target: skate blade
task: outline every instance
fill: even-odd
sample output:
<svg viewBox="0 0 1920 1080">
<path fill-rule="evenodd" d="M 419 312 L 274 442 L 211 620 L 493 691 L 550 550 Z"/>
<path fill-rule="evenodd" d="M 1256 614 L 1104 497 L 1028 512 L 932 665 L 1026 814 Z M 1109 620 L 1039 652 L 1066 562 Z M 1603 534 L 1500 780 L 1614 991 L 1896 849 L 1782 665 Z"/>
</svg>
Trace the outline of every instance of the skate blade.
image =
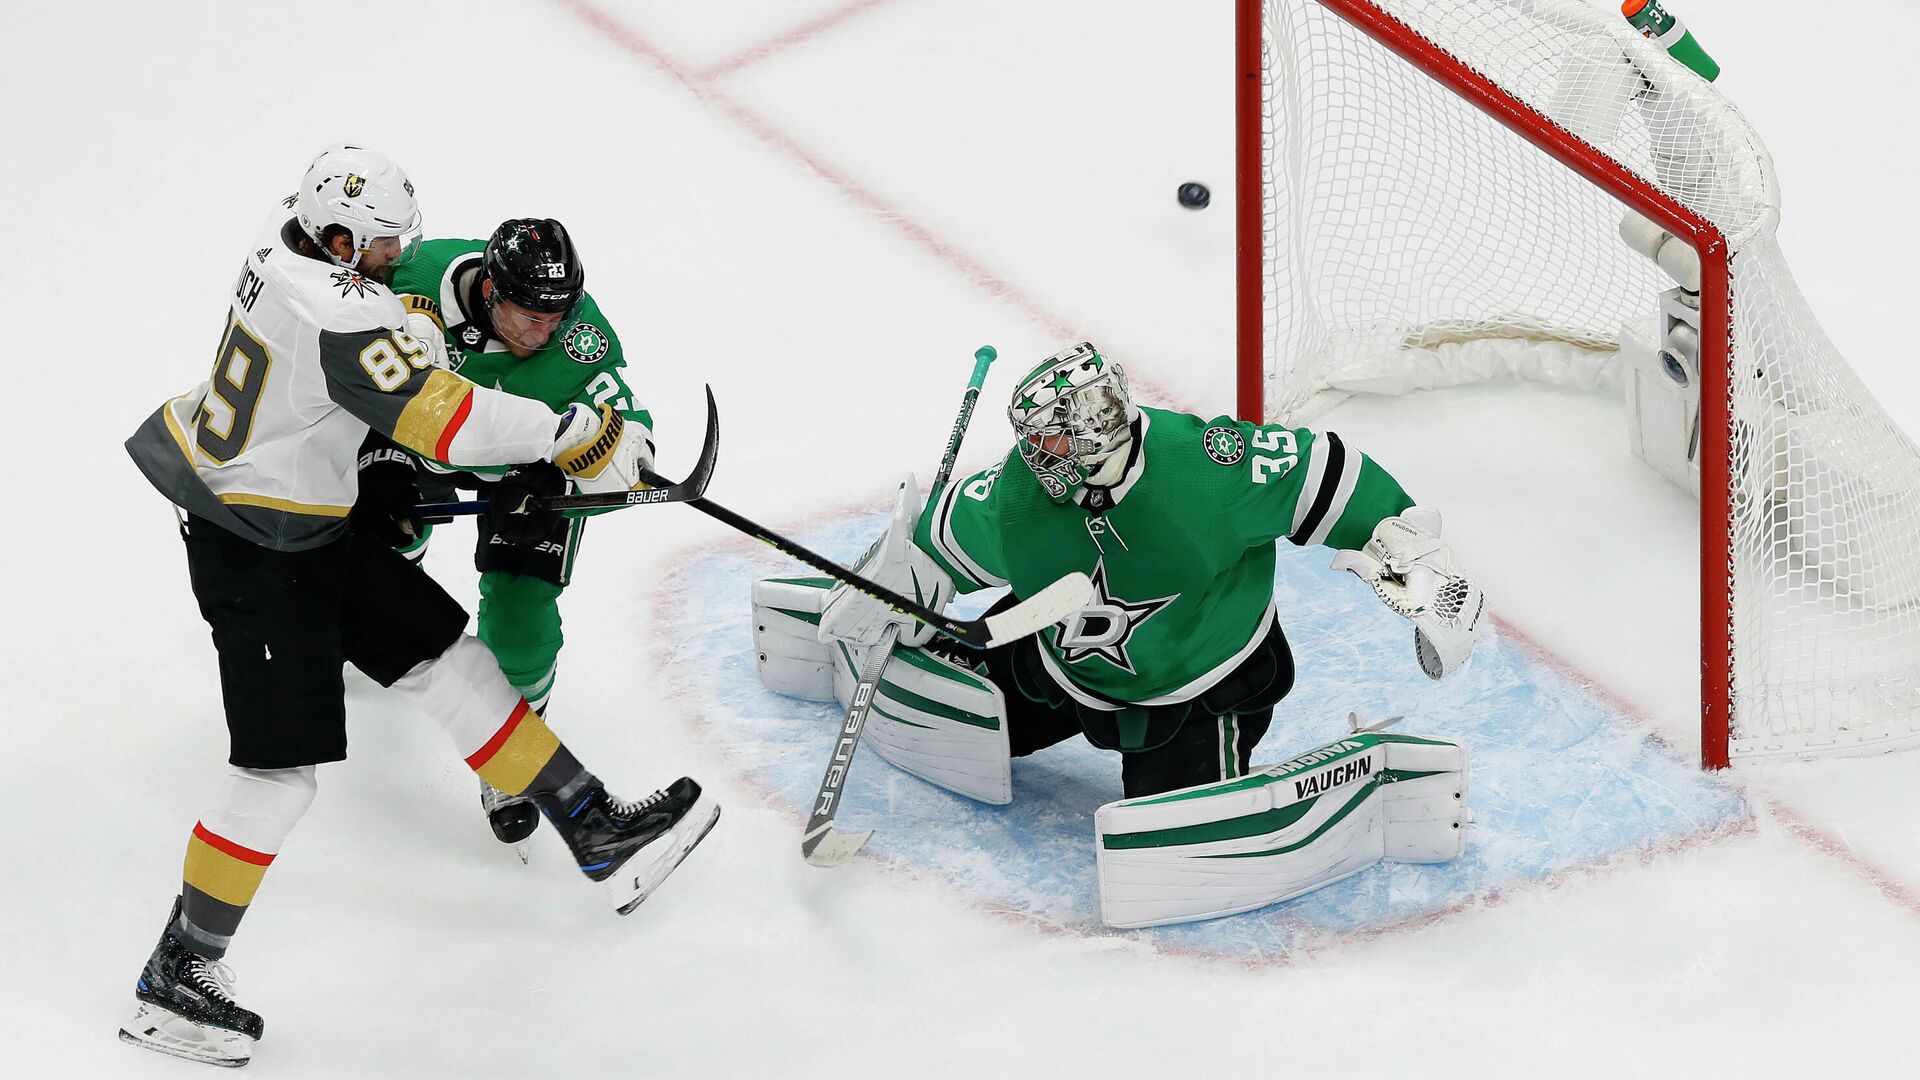
<svg viewBox="0 0 1920 1080">
<path fill-rule="evenodd" d="M 228 1068 L 245 1066 L 249 1063 L 254 1040 L 246 1035 L 197 1023 L 162 1007 L 141 1001 L 134 1017 L 119 1030 L 119 1038 L 127 1043 L 170 1055 Z"/>
<path fill-rule="evenodd" d="M 714 827 L 720 814 L 719 804 L 703 793 L 697 802 L 673 828 L 638 853 L 605 882 L 618 914 L 627 915 L 641 904 L 681 863 Z M 658 847 L 658 854 L 650 859 L 646 858 L 648 851 Z"/>
</svg>

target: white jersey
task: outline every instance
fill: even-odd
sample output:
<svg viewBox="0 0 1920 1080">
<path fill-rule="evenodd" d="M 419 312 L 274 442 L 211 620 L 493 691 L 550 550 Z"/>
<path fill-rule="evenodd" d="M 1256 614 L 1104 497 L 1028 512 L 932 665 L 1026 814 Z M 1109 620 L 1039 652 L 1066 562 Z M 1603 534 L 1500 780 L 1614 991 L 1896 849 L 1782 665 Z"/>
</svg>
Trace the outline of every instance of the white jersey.
<svg viewBox="0 0 1920 1080">
<path fill-rule="evenodd" d="M 405 331 L 403 305 L 385 286 L 354 271 L 299 252 L 299 229 L 282 206 L 253 245 L 236 283 L 226 327 L 209 381 L 159 407 L 127 441 L 127 450 L 150 481 L 176 505 L 246 539 L 277 550 L 301 550 L 325 544 L 340 534 L 357 493 L 357 453 L 370 427 L 420 455 L 457 465 L 504 465 L 548 458 L 560 420 L 545 404 L 483 388 L 432 364 L 427 347 Z"/>
</svg>

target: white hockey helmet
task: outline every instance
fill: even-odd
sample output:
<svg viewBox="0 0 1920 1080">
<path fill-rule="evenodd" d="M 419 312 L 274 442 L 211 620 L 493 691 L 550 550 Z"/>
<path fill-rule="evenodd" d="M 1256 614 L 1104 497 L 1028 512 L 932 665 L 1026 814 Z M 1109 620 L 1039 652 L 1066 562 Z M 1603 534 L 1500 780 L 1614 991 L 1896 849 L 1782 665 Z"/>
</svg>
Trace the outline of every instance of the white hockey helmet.
<svg viewBox="0 0 1920 1080">
<path fill-rule="evenodd" d="M 352 268 L 375 239 L 392 236 L 401 240 L 404 253 L 410 254 L 421 236 L 421 217 L 411 182 L 397 164 L 379 151 L 341 142 L 322 150 L 309 165 L 296 197 L 295 208 L 300 228 L 324 250 L 323 234 L 329 226 L 339 226 L 349 231 L 356 253 L 344 265 Z"/>
</svg>

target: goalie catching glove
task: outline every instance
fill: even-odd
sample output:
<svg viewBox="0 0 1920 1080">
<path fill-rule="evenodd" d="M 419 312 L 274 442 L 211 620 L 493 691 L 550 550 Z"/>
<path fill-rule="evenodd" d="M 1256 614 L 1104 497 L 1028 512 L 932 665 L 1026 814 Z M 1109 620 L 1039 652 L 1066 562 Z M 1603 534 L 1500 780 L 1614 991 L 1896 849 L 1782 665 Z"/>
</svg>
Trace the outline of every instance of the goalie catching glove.
<svg viewBox="0 0 1920 1080">
<path fill-rule="evenodd" d="M 1440 540 L 1440 514 L 1430 509 L 1411 507 L 1398 516 L 1384 519 L 1375 527 L 1371 539 L 1358 551 L 1340 551 L 1331 568 L 1350 571 L 1369 584 L 1388 607 L 1414 624 L 1416 655 L 1421 668 L 1430 678 L 1439 679 L 1463 667 L 1474 649 L 1485 603 L 1481 589 L 1461 573 L 1446 544 Z"/>
<path fill-rule="evenodd" d="M 855 572 L 881 586 L 912 599 L 933 611 L 942 611 L 954 592 L 954 584 L 936 562 L 913 543 L 913 535 L 923 508 L 915 480 L 910 474 L 902 483 L 888 532 L 872 545 L 853 567 Z M 897 611 L 880 601 L 841 583 L 834 585 L 821 616 L 818 633 L 820 641 L 842 640 L 865 646 L 877 644 L 889 624 L 900 625 L 898 644 L 909 646 L 922 645 L 934 635 L 933 628 Z"/>
<path fill-rule="evenodd" d="M 575 402 L 562 415 L 550 460 L 575 481 L 578 489 L 586 494 L 630 490 L 643 486 L 639 472 L 652 469 L 654 454 L 650 430 L 643 424 L 625 418 L 606 403 L 595 408 Z"/>
</svg>

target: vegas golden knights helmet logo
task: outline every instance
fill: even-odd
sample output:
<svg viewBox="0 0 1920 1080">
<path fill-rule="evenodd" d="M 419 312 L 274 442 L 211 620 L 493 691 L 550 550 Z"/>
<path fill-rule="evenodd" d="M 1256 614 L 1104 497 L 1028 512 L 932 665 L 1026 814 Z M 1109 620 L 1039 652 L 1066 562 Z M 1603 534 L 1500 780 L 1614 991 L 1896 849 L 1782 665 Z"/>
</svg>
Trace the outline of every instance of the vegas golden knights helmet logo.
<svg viewBox="0 0 1920 1080">
<path fill-rule="evenodd" d="M 357 174 L 349 173 L 343 183 L 343 194 L 348 197 L 357 197 L 363 192 L 365 180 Z"/>
</svg>

